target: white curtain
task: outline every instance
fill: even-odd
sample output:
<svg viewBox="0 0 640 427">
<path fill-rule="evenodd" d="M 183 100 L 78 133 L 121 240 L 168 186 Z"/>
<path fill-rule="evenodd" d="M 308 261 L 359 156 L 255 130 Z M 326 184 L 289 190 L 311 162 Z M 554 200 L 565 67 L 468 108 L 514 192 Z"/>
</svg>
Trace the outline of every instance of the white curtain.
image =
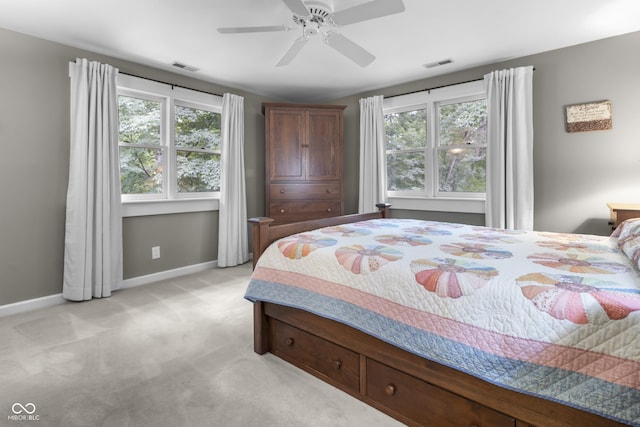
<svg viewBox="0 0 640 427">
<path fill-rule="evenodd" d="M 219 217 L 218 267 L 228 267 L 243 264 L 249 260 L 246 203 L 245 173 L 244 164 L 244 100 L 241 96 L 225 93 L 223 97 L 222 124 L 221 171 L 221 189 Z"/>
<path fill-rule="evenodd" d="M 383 95 L 360 99 L 360 163 L 359 186 L 359 213 L 377 212 L 376 203 L 386 202 L 386 163 L 385 132 L 383 106 Z"/>
<path fill-rule="evenodd" d="M 63 297 L 69 300 L 80 301 L 110 296 L 112 290 L 118 289 L 122 281 L 122 234 L 118 139 L 118 111 L 116 89 L 117 69 L 107 65 L 78 58 L 75 63 L 70 64 L 70 98 L 71 112 L 69 181 L 67 195 L 63 287 Z"/>
<path fill-rule="evenodd" d="M 534 205 L 533 160 L 533 67 L 530 66 L 492 72 L 483 76 L 487 93 L 488 129 L 486 226 L 511 229 L 533 230 Z"/>
</svg>

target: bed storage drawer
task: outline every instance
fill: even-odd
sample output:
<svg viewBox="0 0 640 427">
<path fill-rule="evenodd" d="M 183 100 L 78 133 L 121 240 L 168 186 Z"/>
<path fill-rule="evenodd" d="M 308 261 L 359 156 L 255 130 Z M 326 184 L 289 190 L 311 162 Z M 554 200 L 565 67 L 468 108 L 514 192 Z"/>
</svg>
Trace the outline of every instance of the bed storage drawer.
<svg viewBox="0 0 640 427">
<path fill-rule="evenodd" d="M 273 319 L 269 327 L 274 328 L 270 336 L 279 338 L 270 340 L 270 348 L 272 353 L 333 384 L 340 388 L 353 394 L 359 393 L 359 357 L 357 353 L 291 326 Z"/>
<path fill-rule="evenodd" d="M 463 426 L 490 427 L 514 427 L 516 423 L 515 419 L 471 401 L 380 363 L 371 359 L 367 359 L 366 397 L 394 412 L 407 417 L 414 422 L 425 425 L 458 427 Z"/>
</svg>

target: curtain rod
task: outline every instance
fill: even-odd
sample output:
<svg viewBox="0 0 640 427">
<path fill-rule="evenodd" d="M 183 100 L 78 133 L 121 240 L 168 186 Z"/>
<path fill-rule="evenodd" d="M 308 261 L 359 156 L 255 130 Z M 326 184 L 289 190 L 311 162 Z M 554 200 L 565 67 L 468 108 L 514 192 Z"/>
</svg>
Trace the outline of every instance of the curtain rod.
<svg viewBox="0 0 640 427">
<path fill-rule="evenodd" d="M 476 78 L 478 79 L 473 79 L 471 80 L 443 85 L 438 86 L 419 90 L 412 91 L 404 93 L 393 95 L 388 96 L 384 96 L 382 97 L 386 99 L 401 96 L 408 95 L 421 92 L 429 92 L 432 90 L 463 84 L 468 83 L 484 80 L 484 78 Z M 533 68 L 533 71 L 535 71 L 535 68 Z"/>
<path fill-rule="evenodd" d="M 387 96 L 383 96 L 384 98 L 385 99 L 417 93 L 424 92 L 429 92 L 432 90 L 434 90 L 446 87 L 454 86 L 462 84 L 474 82 L 483 80 L 483 78 L 477 78 L 479 79 L 475 79 L 461 82 L 448 84 L 424 89 L 417 90 L 399 94 Z"/>
<path fill-rule="evenodd" d="M 172 88 L 176 87 L 186 89 L 203 93 L 216 96 L 223 97 L 223 95 L 216 93 L 198 89 L 195 89 L 177 84 L 167 82 L 151 78 L 141 76 L 120 71 L 118 73 L 122 74 L 151 81 L 162 84 L 168 85 L 172 87 Z"/>
</svg>

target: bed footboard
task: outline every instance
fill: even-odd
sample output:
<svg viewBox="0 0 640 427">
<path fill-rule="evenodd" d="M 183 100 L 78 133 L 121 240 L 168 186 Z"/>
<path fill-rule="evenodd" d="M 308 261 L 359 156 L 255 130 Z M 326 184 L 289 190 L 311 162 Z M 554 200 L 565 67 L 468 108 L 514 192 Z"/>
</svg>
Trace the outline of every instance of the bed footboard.
<svg viewBox="0 0 640 427">
<path fill-rule="evenodd" d="M 387 203 L 380 203 L 376 205 L 378 212 L 363 214 L 356 214 L 325 218 L 280 225 L 272 225 L 274 219 L 267 217 L 254 217 L 247 220 L 251 223 L 252 251 L 253 267 L 255 268 L 257 261 L 269 244 L 278 239 L 294 234 L 312 230 L 319 228 L 379 218 L 387 218 L 389 209 L 391 205 Z"/>
</svg>

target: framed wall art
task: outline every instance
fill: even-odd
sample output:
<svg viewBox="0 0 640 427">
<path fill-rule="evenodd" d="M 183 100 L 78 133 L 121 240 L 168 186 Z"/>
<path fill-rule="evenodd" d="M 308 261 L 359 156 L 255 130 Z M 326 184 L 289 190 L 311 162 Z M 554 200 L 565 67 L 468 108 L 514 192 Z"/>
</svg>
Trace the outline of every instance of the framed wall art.
<svg viewBox="0 0 640 427">
<path fill-rule="evenodd" d="M 607 130 L 612 129 L 612 110 L 610 101 L 600 101 L 596 102 L 570 105 L 566 107 L 566 128 L 567 132 L 577 132 L 601 130 Z"/>
</svg>

